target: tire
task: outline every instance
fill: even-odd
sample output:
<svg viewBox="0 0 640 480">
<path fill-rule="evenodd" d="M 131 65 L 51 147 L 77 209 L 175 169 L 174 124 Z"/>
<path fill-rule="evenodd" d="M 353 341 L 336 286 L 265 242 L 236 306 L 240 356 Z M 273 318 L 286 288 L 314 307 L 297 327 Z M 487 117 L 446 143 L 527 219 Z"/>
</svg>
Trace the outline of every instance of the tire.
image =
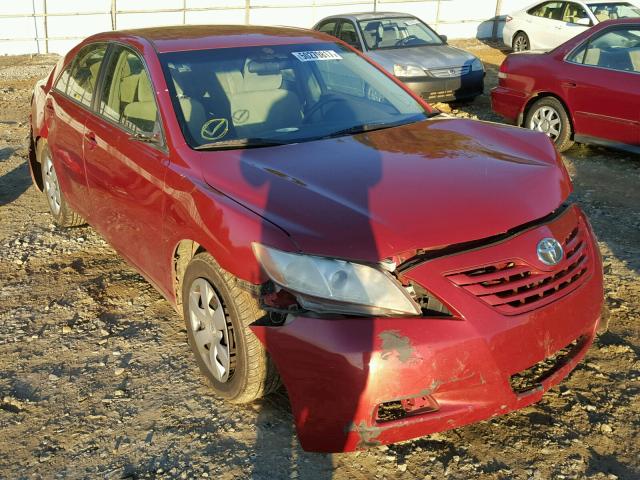
<svg viewBox="0 0 640 480">
<path fill-rule="evenodd" d="M 527 113 L 524 126 L 529 129 L 542 132 L 546 134 L 551 138 L 559 152 L 564 152 L 574 145 L 572 138 L 572 126 L 567 112 L 564 106 L 559 100 L 554 97 L 545 97 L 538 100 L 532 104 Z"/>
<path fill-rule="evenodd" d="M 531 49 L 530 41 L 528 35 L 524 32 L 520 31 L 514 36 L 512 44 L 512 48 L 514 52 L 518 52 L 527 51 Z"/>
<path fill-rule="evenodd" d="M 280 386 L 280 379 L 274 364 L 262 345 L 248 327 L 253 322 L 264 315 L 257 301 L 247 292 L 237 287 L 231 274 L 220 268 L 211 255 L 205 252 L 196 255 L 187 266 L 182 284 L 183 310 L 188 339 L 198 366 L 217 396 L 235 403 L 248 403 L 271 393 Z"/>
<path fill-rule="evenodd" d="M 37 158 L 40 163 L 43 186 L 43 192 L 47 201 L 51 215 L 53 216 L 55 224 L 61 227 L 73 227 L 82 225 L 86 223 L 84 219 L 70 208 L 66 200 L 63 193 L 60 188 L 52 158 L 46 141 L 42 140 L 38 143 Z"/>
</svg>

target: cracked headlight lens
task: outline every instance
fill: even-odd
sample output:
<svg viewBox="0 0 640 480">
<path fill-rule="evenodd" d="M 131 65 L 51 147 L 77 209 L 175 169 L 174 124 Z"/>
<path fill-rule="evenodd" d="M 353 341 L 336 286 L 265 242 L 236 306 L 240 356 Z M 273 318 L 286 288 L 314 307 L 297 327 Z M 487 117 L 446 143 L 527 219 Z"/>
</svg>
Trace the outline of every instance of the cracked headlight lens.
<svg viewBox="0 0 640 480">
<path fill-rule="evenodd" d="M 367 315 L 419 315 L 421 310 L 401 284 L 397 282 L 393 276 L 383 270 L 366 265 L 347 261 L 322 257 L 284 252 L 256 243 L 252 243 L 254 254 L 268 276 L 277 284 L 295 294 L 302 307 L 311 311 Z"/>
</svg>

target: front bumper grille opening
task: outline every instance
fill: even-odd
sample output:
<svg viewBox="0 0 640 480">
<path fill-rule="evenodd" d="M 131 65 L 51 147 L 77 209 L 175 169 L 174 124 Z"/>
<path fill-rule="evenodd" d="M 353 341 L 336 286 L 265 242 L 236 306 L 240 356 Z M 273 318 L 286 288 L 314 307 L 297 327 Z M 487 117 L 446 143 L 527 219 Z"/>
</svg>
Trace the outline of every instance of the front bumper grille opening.
<svg viewBox="0 0 640 480">
<path fill-rule="evenodd" d="M 563 291 L 567 292 L 581 284 L 580 280 L 587 277 L 588 269 L 588 251 L 582 224 L 572 230 L 562 242 L 565 253 L 565 259 L 557 267 L 555 271 L 541 271 L 521 260 L 505 261 L 447 275 L 452 282 L 470 292 L 503 314 L 512 315 L 523 313 L 548 303 L 563 295 Z"/>
<path fill-rule="evenodd" d="M 543 382 L 568 363 L 582 348 L 587 338 L 583 336 L 577 339 L 562 349 L 538 363 L 527 369 L 512 375 L 509 380 L 512 390 L 518 394 L 528 392 L 540 388 Z"/>
<path fill-rule="evenodd" d="M 439 406 L 433 397 L 428 396 L 422 397 L 415 397 L 407 399 L 391 401 L 379 404 L 377 409 L 376 418 L 376 422 L 383 423 L 404 419 L 408 417 L 430 413 L 439 410 Z"/>
</svg>

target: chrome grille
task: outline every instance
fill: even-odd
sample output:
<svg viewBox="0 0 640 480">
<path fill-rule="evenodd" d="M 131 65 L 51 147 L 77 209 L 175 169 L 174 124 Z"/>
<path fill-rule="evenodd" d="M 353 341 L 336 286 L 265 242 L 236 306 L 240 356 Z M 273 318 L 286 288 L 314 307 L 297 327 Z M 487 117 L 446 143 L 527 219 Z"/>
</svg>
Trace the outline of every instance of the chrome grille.
<svg viewBox="0 0 640 480">
<path fill-rule="evenodd" d="M 447 275 L 448 279 L 505 315 L 514 315 L 526 312 L 550 303 L 575 289 L 587 278 L 588 266 L 588 249 L 583 225 L 579 224 L 562 242 L 566 258 L 559 263 L 553 271 L 541 271 L 521 260 L 506 260 L 506 261 Z"/>
<path fill-rule="evenodd" d="M 440 78 L 448 78 L 459 77 L 468 74 L 470 70 L 470 65 L 465 65 L 458 67 L 452 67 L 439 69 L 435 69 L 429 70 L 430 74 L 435 77 Z"/>
</svg>

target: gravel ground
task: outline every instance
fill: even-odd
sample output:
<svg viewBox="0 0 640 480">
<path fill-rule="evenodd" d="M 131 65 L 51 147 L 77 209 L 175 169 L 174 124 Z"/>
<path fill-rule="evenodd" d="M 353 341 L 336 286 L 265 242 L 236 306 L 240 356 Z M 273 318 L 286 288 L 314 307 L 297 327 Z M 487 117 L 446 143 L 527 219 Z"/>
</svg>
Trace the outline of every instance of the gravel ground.
<svg viewBox="0 0 640 480">
<path fill-rule="evenodd" d="M 54 64 L 55 56 L 0 57 L 0 478 L 218 478 L 405 479 L 476 478 L 499 479 L 640 479 L 639 327 L 640 295 L 640 158 L 606 149 L 577 145 L 564 158 L 575 183 L 575 196 L 590 216 L 599 237 L 606 273 L 606 300 L 612 312 L 610 332 L 599 338 L 575 373 L 534 406 L 489 421 L 403 443 L 352 454 L 323 455 L 303 452 L 295 437 L 286 395 L 280 392 L 250 406 L 230 406 L 214 398 L 202 382 L 186 342 L 186 332 L 172 308 L 89 227 L 61 230 L 52 225 L 44 199 L 31 185 L 26 163 L 28 105 L 33 83 Z M 505 55 L 490 45 L 474 41 L 461 44 L 483 58 L 488 68 L 488 87 L 495 85 L 497 68 Z M 459 116 L 499 121 L 491 112 L 488 95 L 467 106 L 439 106 Z"/>
</svg>

